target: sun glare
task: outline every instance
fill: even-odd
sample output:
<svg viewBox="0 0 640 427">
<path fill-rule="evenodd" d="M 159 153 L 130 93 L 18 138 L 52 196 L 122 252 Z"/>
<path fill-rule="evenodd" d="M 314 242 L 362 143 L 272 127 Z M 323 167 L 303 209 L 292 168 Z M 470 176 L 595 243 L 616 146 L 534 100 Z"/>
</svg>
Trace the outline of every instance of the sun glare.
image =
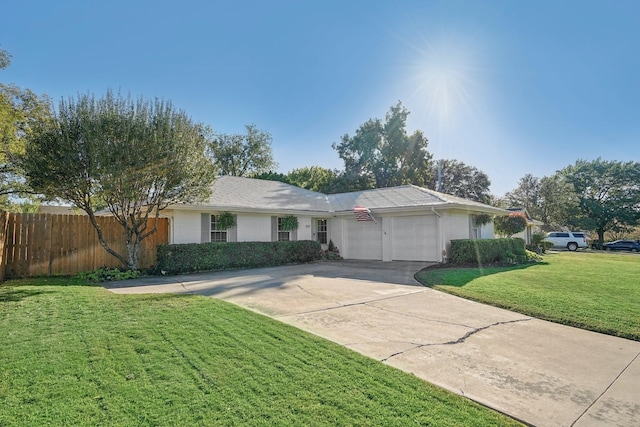
<svg viewBox="0 0 640 427">
<path fill-rule="evenodd" d="M 481 110 L 480 88 L 482 79 L 481 57 L 477 43 L 472 40 L 466 40 L 449 35 L 429 40 L 425 35 L 419 38 L 421 45 L 415 43 L 408 43 L 413 52 L 413 57 L 408 62 L 405 85 L 408 94 L 407 103 L 411 105 L 411 110 L 414 114 L 413 120 L 419 121 L 421 128 L 429 129 L 433 136 L 443 136 L 448 130 L 468 125 L 470 120 L 476 121 Z"/>
<path fill-rule="evenodd" d="M 428 48 L 422 52 L 422 56 L 416 66 L 414 79 L 417 83 L 414 96 L 425 100 L 428 106 L 428 115 L 435 117 L 444 125 L 451 124 L 461 109 L 469 109 L 472 103 L 472 90 L 475 85 L 474 78 L 474 66 L 472 52 L 462 50 L 461 46 L 443 41 L 440 45 Z"/>
</svg>

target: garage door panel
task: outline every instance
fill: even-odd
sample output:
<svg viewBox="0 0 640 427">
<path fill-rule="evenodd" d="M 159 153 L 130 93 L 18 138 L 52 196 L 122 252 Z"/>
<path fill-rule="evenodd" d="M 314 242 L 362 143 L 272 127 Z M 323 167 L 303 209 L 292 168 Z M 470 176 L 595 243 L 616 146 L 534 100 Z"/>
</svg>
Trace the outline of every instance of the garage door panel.
<svg viewBox="0 0 640 427">
<path fill-rule="evenodd" d="M 346 235 L 346 256 L 350 259 L 375 260 L 382 260 L 382 227 L 380 222 L 376 223 L 369 221 L 358 221 L 354 220 L 347 220 L 345 225 Z"/>
<path fill-rule="evenodd" d="M 438 261 L 437 230 L 437 220 L 435 216 L 429 215 L 421 216 L 394 217 L 392 224 L 392 260 L 420 261 Z"/>
</svg>

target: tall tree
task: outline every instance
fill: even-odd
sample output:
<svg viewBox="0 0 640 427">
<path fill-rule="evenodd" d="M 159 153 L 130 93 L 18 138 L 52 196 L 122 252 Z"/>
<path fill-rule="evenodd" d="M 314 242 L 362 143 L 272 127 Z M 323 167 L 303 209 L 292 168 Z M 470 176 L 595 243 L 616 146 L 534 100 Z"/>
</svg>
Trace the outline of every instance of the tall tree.
<svg viewBox="0 0 640 427">
<path fill-rule="evenodd" d="M 576 195 L 578 203 L 576 212 L 571 219 L 572 225 L 586 230 L 596 230 L 600 244 L 604 239 L 604 232 L 618 228 L 634 226 L 640 222 L 640 163 L 634 162 L 606 161 L 599 158 L 593 161 L 579 160 L 573 165 L 566 167 L 560 172 L 572 187 Z"/>
<path fill-rule="evenodd" d="M 517 188 L 512 191 L 505 194 L 505 200 L 509 207 L 525 208 L 534 217 L 538 217 L 540 180 L 531 174 L 527 174 L 519 180 Z"/>
<path fill-rule="evenodd" d="M 11 63 L 11 57 L 10 53 L 2 49 L 0 49 L 0 69 L 4 69 L 8 67 Z"/>
<path fill-rule="evenodd" d="M 535 210 L 529 212 L 533 217 L 545 223 L 544 229 L 550 230 L 557 230 L 571 227 L 571 218 L 578 205 L 577 198 L 573 188 L 567 181 L 562 174 L 557 173 L 549 177 L 542 177 L 539 182 L 537 197 L 538 205 Z"/>
<path fill-rule="evenodd" d="M 208 196 L 213 176 L 211 165 L 205 155 L 206 140 L 203 126 L 192 122 L 184 112 L 175 110 L 169 102 L 127 98 L 109 91 L 105 97 L 99 99 L 86 95 L 60 102 L 52 121 L 37 126 L 34 133 L 28 137 L 22 164 L 32 187 L 50 198 L 60 198 L 85 211 L 96 230 L 100 242 L 106 251 L 117 258 L 126 267 L 135 271 L 138 267 L 138 249 L 141 242 L 156 231 L 160 212 L 172 203 L 199 201 Z M 97 206 L 105 206 L 123 227 L 123 235 L 127 250 L 126 254 L 119 253 L 109 246 L 95 217 Z M 154 219 L 150 228 L 148 218 Z"/>
<path fill-rule="evenodd" d="M 573 187 L 567 181 L 563 174 L 557 173 L 551 176 L 538 178 L 528 173 L 519 180 L 518 187 L 507 193 L 500 203 L 506 207 L 524 207 L 532 217 L 545 223 L 542 229 L 553 230 L 572 228 L 571 219 L 577 206 L 577 201 Z"/>
<path fill-rule="evenodd" d="M 311 167 L 305 167 L 292 170 L 287 174 L 288 182 L 293 185 L 310 190 L 326 194 L 335 193 L 338 177 L 337 171 L 317 166 L 313 166 Z"/>
<path fill-rule="evenodd" d="M 340 177 L 338 171 L 333 170 L 317 166 L 305 167 L 292 170 L 286 174 L 273 172 L 269 172 L 251 175 L 251 178 L 282 182 L 302 188 L 326 194 L 338 193 L 341 188 Z"/>
<path fill-rule="evenodd" d="M 254 174 L 252 174 L 248 177 L 252 178 L 257 179 L 274 181 L 286 183 L 291 185 L 288 175 L 282 173 L 270 171 L 269 172 L 265 172 Z"/>
<path fill-rule="evenodd" d="M 432 155 L 427 151 L 428 140 L 420 130 L 408 135 L 406 129 L 406 122 L 409 112 L 399 101 L 396 105 L 392 106 L 386 115 L 384 124 L 380 119 L 370 119 L 358 128 L 353 138 L 347 134 L 342 137 L 341 142 L 332 145 L 344 163 L 344 171 L 341 177 L 343 184 L 343 190 L 360 190 L 372 188 L 380 188 L 408 184 L 424 186 L 430 181 L 432 171 L 431 164 Z"/>
<path fill-rule="evenodd" d="M 265 173 L 276 169 L 277 165 L 274 160 L 271 146 L 272 138 L 268 132 L 259 130 L 255 125 L 246 125 L 247 133 L 243 135 L 239 134 L 215 134 L 208 146 L 208 152 L 217 171 L 218 175 L 247 176 Z"/>
<path fill-rule="evenodd" d="M 441 180 L 439 191 L 445 193 L 487 204 L 491 203 L 491 195 L 489 189 L 491 183 L 488 176 L 483 172 L 472 166 L 456 160 L 440 160 Z M 433 177 L 429 185 L 430 188 L 437 189 L 437 172 L 432 172 Z"/>
<path fill-rule="evenodd" d="M 30 191 L 24 179 L 24 175 L 16 159 L 24 150 L 25 138 L 31 134 L 34 126 L 39 122 L 50 120 L 51 116 L 50 100 L 45 96 L 39 96 L 28 89 L 22 89 L 15 85 L 0 83 L 0 206 L 6 208 L 8 203 L 8 196 L 12 194 L 24 195 Z M 0 48 L 0 70 L 8 67 L 11 62 L 11 55 Z"/>
</svg>

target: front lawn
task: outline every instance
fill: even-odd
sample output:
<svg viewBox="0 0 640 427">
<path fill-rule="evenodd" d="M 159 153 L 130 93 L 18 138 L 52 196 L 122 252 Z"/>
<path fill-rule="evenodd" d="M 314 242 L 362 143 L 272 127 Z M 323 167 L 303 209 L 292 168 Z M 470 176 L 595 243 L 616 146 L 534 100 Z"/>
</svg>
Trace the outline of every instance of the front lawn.
<svg viewBox="0 0 640 427">
<path fill-rule="evenodd" d="M 393 368 L 332 343 L 271 319 L 215 299 L 197 296 L 157 295 L 117 295 L 79 280 L 61 278 L 14 281 L 0 285 L 0 426 L 72 425 L 77 426 L 274 425 L 362 425 L 505 426 L 520 425 L 511 419 Z"/>
<path fill-rule="evenodd" d="M 572 252 L 547 253 L 541 263 L 524 267 L 468 268 L 435 268 L 422 271 L 416 276 L 423 284 L 456 295 L 551 321 L 640 341 L 640 256 L 623 254 Z"/>
</svg>

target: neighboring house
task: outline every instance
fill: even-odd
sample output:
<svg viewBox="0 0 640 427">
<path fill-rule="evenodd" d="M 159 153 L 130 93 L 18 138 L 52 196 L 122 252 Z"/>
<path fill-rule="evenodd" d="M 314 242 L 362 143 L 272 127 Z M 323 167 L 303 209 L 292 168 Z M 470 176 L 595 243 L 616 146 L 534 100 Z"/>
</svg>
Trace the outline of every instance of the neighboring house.
<svg viewBox="0 0 640 427">
<path fill-rule="evenodd" d="M 230 242 L 292 240 L 318 240 L 325 249 L 331 240 L 345 259 L 384 260 L 443 261 L 449 251 L 451 239 L 493 238 L 493 223 L 478 227 L 475 222 L 476 214 L 505 215 L 505 210 L 411 185 L 329 195 L 322 194 L 279 182 L 228 176 L 216 178 L 212 186 L 212 193 L 208 201 L 197 204 L 176 204 L 168 207 L 163 214 L 171 218 L 171 243 Z M 219 214 L 229 212 L 235 216 L 236 226 L 222 231 L 218 225 Z M 281 228 L 281 219 L 291 215 L 298 218 L 298 229 L 289 231 Z M 359 220 L 354 212 L 357 207 Z"/>
<path fill-rule="evenodd" d="M 510 208 L 506 209 L 511 213 L 520 213 L 524 214 L 527 220 L 527 226 L 523 231 L 512 236 L 524 239 L 525 244 L 529 245 L 531 242 L 533 234 L 542 230 L 543 222 L 532 218 L 526 209 L 527 208 Z"/>
</svg>

